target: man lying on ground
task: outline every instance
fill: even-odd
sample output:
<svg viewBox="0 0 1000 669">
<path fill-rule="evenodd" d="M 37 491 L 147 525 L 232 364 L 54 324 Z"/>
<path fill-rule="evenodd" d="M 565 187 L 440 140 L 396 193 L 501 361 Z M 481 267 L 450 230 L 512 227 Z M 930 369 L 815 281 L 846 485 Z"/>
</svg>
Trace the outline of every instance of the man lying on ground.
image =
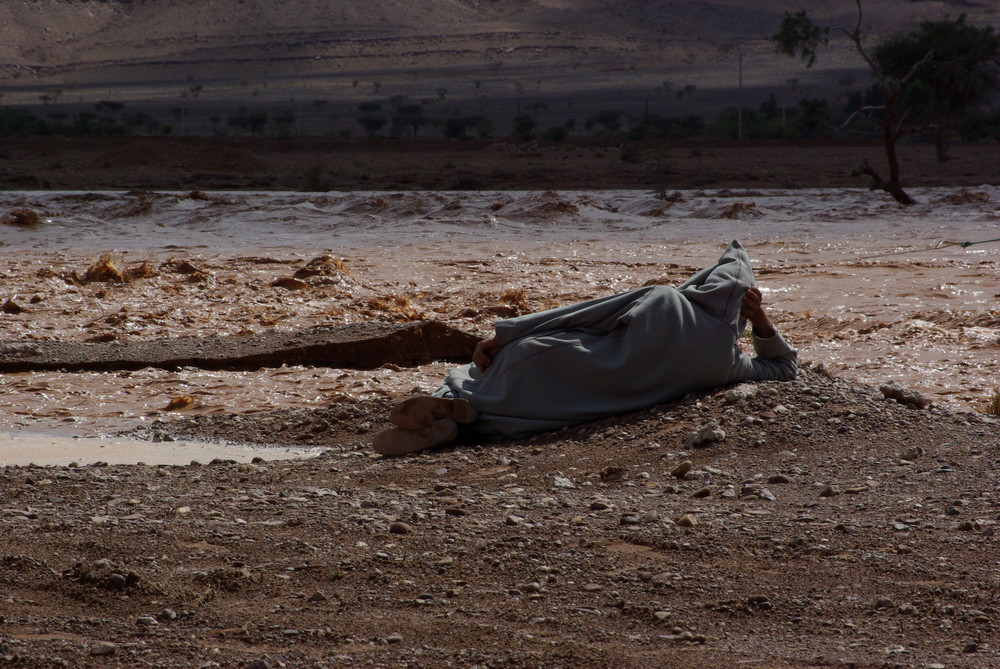
<svg viewBox="0 0 1000 669">
<path fill-rule="evenodd" d="M 681 399 L 685 394 L 744 381 L 791 380 L 797 373 L 797 353 L 774 329 L 764 308 L 745 249 L 734 240 L 715 265 L 698 272 L 678 287 L 648 286 L 612 296 L 501 321 L 495 325 L 495 335 L 477 344 L 472 363 L 452 370 L 433 395 L 408 398 L 393 408 L 388 418 L 396 426 L 376 436 L 372 445 L 378 454 L 399 455 L 461 440 L 516 438 Z M 749 320 L 756 357 L 745 356 L 736 343 Z"/>
</svg>

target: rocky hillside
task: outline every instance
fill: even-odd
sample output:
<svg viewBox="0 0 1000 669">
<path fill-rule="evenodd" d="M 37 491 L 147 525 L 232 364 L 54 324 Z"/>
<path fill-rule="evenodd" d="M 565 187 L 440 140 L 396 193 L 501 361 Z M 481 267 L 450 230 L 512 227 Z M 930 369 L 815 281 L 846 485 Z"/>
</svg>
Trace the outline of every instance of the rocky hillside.
<svg viewBox="0 0 1000 669">
<path fill-rule="evenodd" d="M 426 104 L 441 103 L 439 113 L 503 116 L 556 106 L 607 109 L 611 98 L 627 109 L 655 105 L 665 113 L 699 113 L 731 105 L 738 80 L 738 52 L 743 51 L 743 78 L 748 103 L 755 105 L 773 93 L 791 100 L 864 82 L 864 71 L 847 45 L 831 46 L 815 72 L 774 53 L 768 40 L 790 3 L 768 0 L 752 3 L 735 0 L 682 1 L 678 0 L 442 0 L 353 2 L 318 0 L 13 0 L 0 4 L 0 89 L 5 105 L 73 104 L 89 108 L 102 99 L 122 100 L 162 114 L 173 108 L 200 108 L 204 116 L 231 114 L 235 106 L 290 105 L 300 118 L 310 116 L 303 104 L 329 104 L 323 118 L 354 113 L 358 102 L 403 97 Z M 922 21 L 967 12 L 972 23 L 997 21 L 992 2 L 885 0 L 867 3 L 864 24 L 873 37 Z M 851 26 L 856 18 L 851 0 L 809 2 L 811 16 L 831 25 Z"/>
</svg>

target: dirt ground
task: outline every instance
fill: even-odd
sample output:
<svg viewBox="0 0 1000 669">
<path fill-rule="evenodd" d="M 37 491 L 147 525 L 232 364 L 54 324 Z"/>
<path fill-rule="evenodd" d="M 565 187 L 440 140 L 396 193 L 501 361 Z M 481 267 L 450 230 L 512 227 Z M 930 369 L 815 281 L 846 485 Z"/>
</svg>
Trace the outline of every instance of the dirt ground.
<svg viewBox="0 0 1000 669">
<path fill-rule="evenodd" d="M 342 403 L 322 408 L 158 422 L 146 430 L 150 439 L 221 438 L 334 446 L 315 460 L 246 464 L 221 461 L 181 467 L 120 466 L 20 467 L 3 471 L 0 654 L 5 666 L 315 667 L 350 666 L 547 666 L 990 667 L 1000 662 L 996 535 L 1000 459 L 995 418 L 915 408 L 809 368 L 794 382 L 737 386 L 626 416 L 508 443 L 458 447 L 397 460 L 371 454 L 370 439 L 383 426 L 390 401 Z M 695 436 L 714 424 L 716 441 L 699 444 Z"/>
<path fill-rule="evenodd" d="M 587 189 L 631 189 L 867 187 L 866 178 L 851 175 L 865 158 L 886 177 L 881 144 L 869 141 L 767 141 L 741 142 L 688 141 L 626 145 L 618 141 L 570 138 L 563 142 L 520 142 L 508 140 L 339 140 L 320 138 L 285 140 L 250 138 L 139 138 L 89 139 L 34 138 L 0 140 L 0 187 L 10 189 L 124 190 L 137 189 L 184 190 L 260 189 L 306 191 L 488 189 L 504 190 Z M 948 163 L 938 163 L 931 145 L 901 145 L 904 186 L 973 186 L 997 182 L 1000 174 L 995 144 L 954 146 Z"/>
<path fill-rule="evenodd" d="M 88 463 L 64 467 L 23 466 L 0 469 L 0 667 L 333 667 L 345 666 L 590 667 L 994 667 L 1000 665 L 1000 569 L 995 532 L 1000 516 L 1000 426 L 994 416 L 900 403 L 897 392 L 848 382 L 805 360 L 798 380 L 723 388 L 639 412 L 511 442 L 456 447 L 400 458 L 380 458 L 370 446 L 398 395 L 255 413 L 237 411 L 158 420 L 131 434 L 160 442 L 190 438 L 329 447 L 323 455 L 307 460 L 243 463 L 216 461 L 177 467 Z M 218 188 L 229 177 L 210 180 L 155 149 L 142 160 L 93 163 L 109 146 L 78 144 L 67 154 L 52 143 L 10 144 L 1 177 L 9 188 Z M 852 147 L 700 147 L 715 167 L 679 177 L 700 155 L 673 162 L 678 188 L 704 178 L 706 186 L 842 185 L 859 156 Z M 553 183 L 537 183 L 530 161 L 558 161 L 565 147 L 530 157 L 463 147 L 432 158 L 461 167 L 493 188 L 564 187 L 572 183 L 626 188 L 633 165 L 619 161 L 616 148 L 589 147 L 575 168 L 548 165 Z M 358 151 L 371 177 L 330 184 L 336 188 L 440 187 L 449 179 L 427 155 Z M 944 184 L 995 183 L 996 162 L 983 157 L 992 147 L 957 147 Z M 279 176 L 269 185 L 233 177 L 233 187 L 302 188 L 311 150 L 284 161 L 242 148 Z M 943 178 L 927 146 L 907 166 L 915 186 Z M 191 148 L 181 140 L 170 151 Z"/>
</svg>

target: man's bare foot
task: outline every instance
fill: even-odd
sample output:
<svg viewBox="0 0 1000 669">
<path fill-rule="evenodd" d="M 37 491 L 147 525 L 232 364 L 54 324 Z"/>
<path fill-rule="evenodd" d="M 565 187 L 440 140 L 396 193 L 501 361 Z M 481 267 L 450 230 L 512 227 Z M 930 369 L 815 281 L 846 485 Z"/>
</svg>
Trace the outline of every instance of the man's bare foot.
<svg viewBox="0 0 1000 669">
<path fill-rule="evenodd" d="M 442 419 L 450 419 L 458 423 L 470 423 L 476 420 L 477 412 L 470 402 L 464 399 L 455 399 L 431 396 L 419 396 L 402 401 L 389 411 L 389 420 L 401 429 L 416 430 L 430 426 L 434 421 Z"/>
<path fill-rule="evenodd" d="M 389 456 L 406 454 L 449 443 L 455 440 L 458 434 L 458 426 L 454 420 L 446 418 L 434 421 L 426 427 L 417 430 L 405 429 L 397 427 L 385 431 L 376 436 L 373 441 L 373 447 L 376 453 Z"/>
</svg>

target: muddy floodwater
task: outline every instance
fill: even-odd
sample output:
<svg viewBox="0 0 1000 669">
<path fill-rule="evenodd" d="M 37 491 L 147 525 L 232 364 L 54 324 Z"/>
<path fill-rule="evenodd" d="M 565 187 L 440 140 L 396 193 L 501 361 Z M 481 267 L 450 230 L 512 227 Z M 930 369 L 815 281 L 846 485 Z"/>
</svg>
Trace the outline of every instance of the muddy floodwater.
<svg viewBox="0 0 1000 669">
<path fill-rule="evenodd" d="M 1000 187 L 913 190 L 919 204 L 904 209 L 882 195 L 863 190 L 680 191 L 661 197 L 642 191 L 339 193 L 7 192 L 0 194 L 0 218 L 12 210 L 30 210 L 39 216 L 35 225 L 0 225 L 2 340 L 118 341 L 287 330 L 365 321 L 439 320 L 485 335 L 496 319 L 631 289 L 649 282 L 675 283 L 715 259 L 728 241 L 738 238 L 748 249 L 776 325 L 799 350 L 801 357 L 855 381 L 878 384 L 894 380 L 954 409 L 982 411 L 1000 381 L 1000 242 L 976 243 L 1000 237 Z M 244 413 L 277 408 L 308 407 L 434 388 L 449 364 L 437 363 L 417 368 L 386 366 L 371 371 L 293 366 L 252 372 L 186 368 L 107 372 L 33 372 L 5 374 L 0 395 L 0 430 L 98 435 L 132 427 L 168 414 Z M 86 274 L 101 263 L 121 273 L 124 282 Z"/>
</svg>

